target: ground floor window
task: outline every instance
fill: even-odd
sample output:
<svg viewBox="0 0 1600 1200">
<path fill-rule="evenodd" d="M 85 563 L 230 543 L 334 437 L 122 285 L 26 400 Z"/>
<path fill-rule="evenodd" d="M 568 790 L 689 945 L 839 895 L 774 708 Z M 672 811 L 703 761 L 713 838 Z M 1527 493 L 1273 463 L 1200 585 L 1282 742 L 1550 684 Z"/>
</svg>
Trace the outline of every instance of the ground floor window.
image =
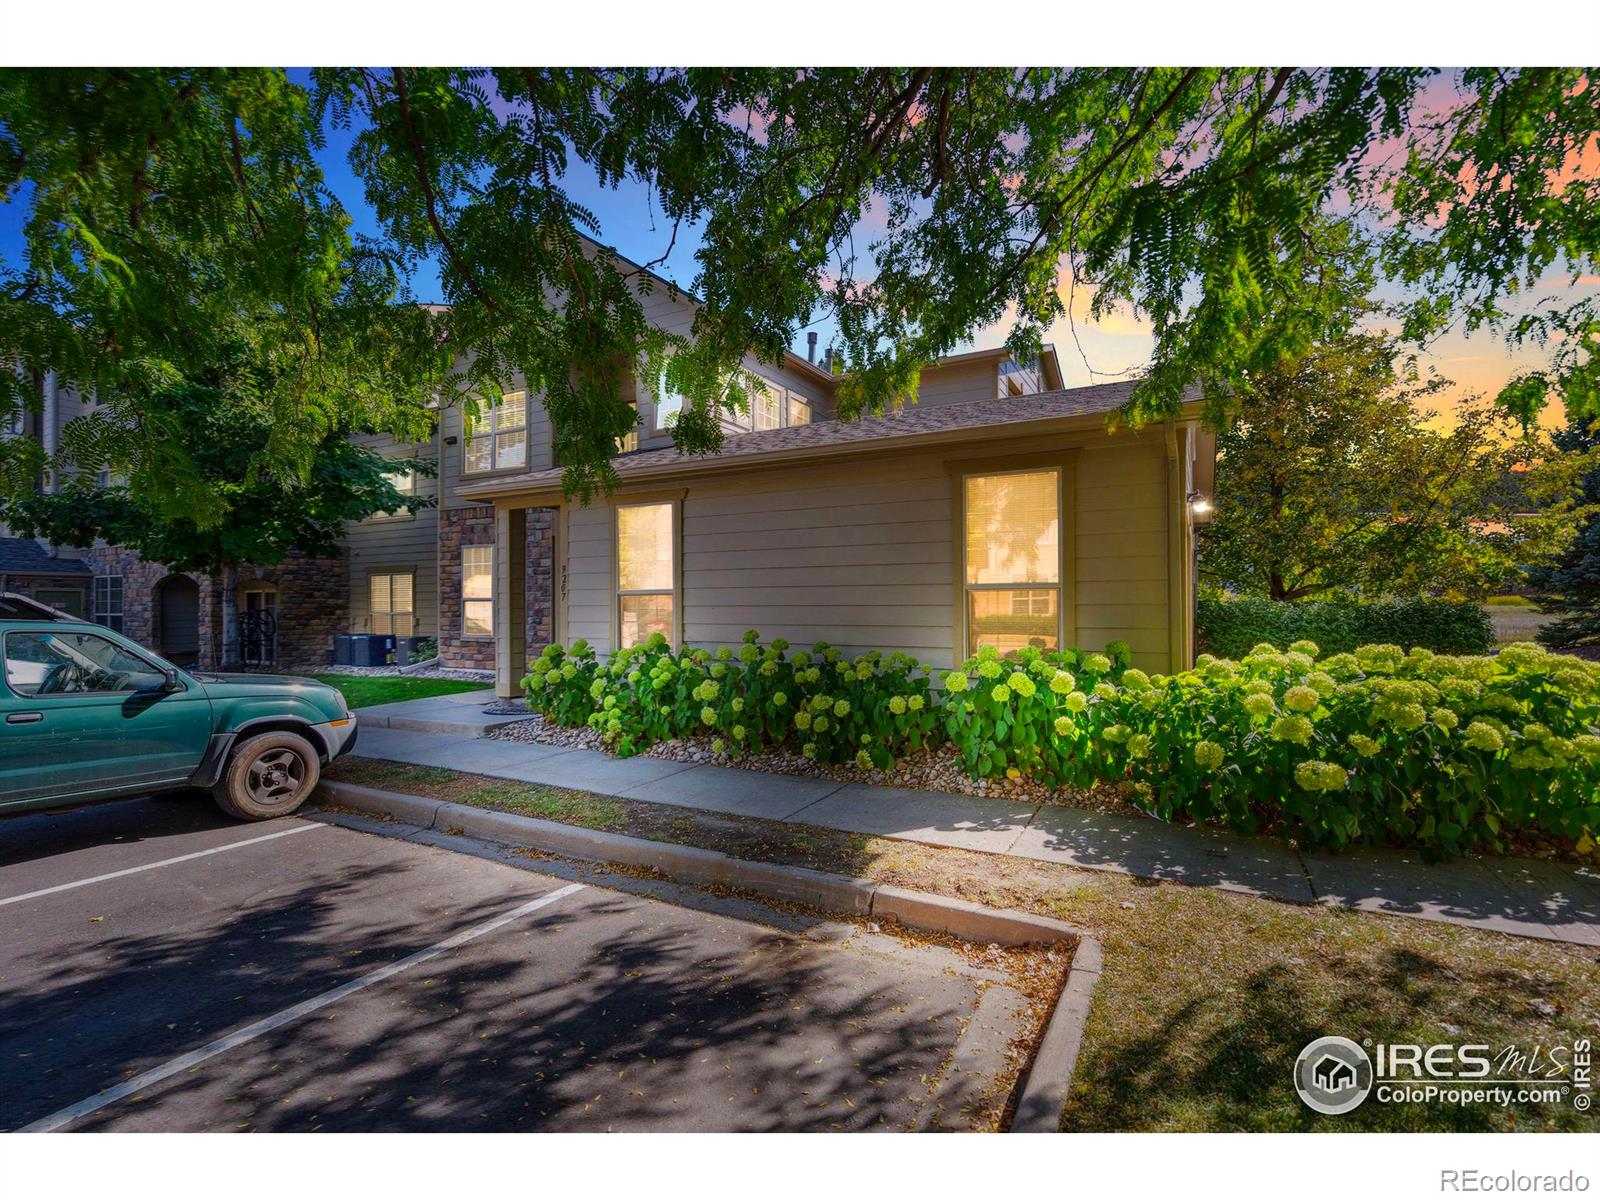
<svg viewBox="0 0 1600 1200">
<path fill-rule="evenodd" d="M 494 635 L 493 546 L 470 546 L 463 548 L 462 591 L 462 636 L 469 638 L 490 638 Z"/>
<path fill-rule="evenodd" d="M 119 575 L 95 576 L 92 585 L 92 620 L 115 632 L 123 632 L 124 625 L 123 608 L 123 577 Z"/>
<path fill-rule="evenodd" d="M 411 636 L 415 634 L 414 577 L 410 572 L 391 572 L 371 575 L 369 581 L 369 632 L 376 634 L 391 634 L 399 636 Z"/>
<path fill-rule="evenodd" d="M 964 480 L 964 578 L 967 653 L 989 645 L 1005 654 L 1026 646 L 1054 650 L 1061 646 L 1061 472 L 1056 468 L 967 476 Z"/>
<path fill-rule="evenodd" d="M 670 502 L 619 506 L 617 510 L 617 574 L 618 648 L 626 648 L 643 641 L 658 632 L 673 640 L 676 578 L 674 505 Z"/>
</svg>

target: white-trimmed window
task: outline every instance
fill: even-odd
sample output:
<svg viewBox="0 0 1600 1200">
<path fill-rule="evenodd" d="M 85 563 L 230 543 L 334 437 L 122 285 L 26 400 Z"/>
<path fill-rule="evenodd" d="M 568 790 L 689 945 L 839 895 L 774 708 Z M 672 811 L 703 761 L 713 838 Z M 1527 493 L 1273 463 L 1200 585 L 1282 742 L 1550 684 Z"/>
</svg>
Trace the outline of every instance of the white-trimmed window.
<svg viewBox="0 0 1600 1200">
<path fill-rule="evenodd" d="M 123 577 L 119 575 L 94 576 L 92 583 L 92 619 L 97 623 L 115 632 L 123 633 Z"/>
<path fill-rule="evenodd" d="M 667 432 L 671 431 L 684 407 L 685 399 L 682 395 L 670 389 L 665 370 L 658 379 L 655 392 L 654 415 L 654 428 L 656 432 Z"/>
<path fill-rule="evenodd" d="M 616 508 L 616 578 L 619 650 L 631 647 L 657 632 L 673 640 L 677 577 L 675 511 L 672 501 L 625 505 Z"/>
<path fill-rule="evenodd" d="M 783 423 L 785 391 L 768 381 L 754 380 L 751 385 L 750 402 L 754 430 L 759 431 L 778 429 Z"/>
<path fill-rule="evenodd" d="M 636 402 L 629 406 L 634 415 L 634 424 L 628 433 L 617 439 L 617 449 L 619 454 L 626 454 L 637 450 L 639 445 L 638 418 L 638 406 Z"/>
<path fill-rule="evenodd" d="M 464 412 L 466 439 L 463 473 L 472 474 L 525 467 L 527 459 L 527 395 L 525 391 L 505 392 L 498 402 L 480 404 L 478 413 Z"/>
<path fill-rule="evenodd" d="M 416 478 L 413 470 L 401 468 L 382 472 L 383 478 L 400 494 L 409 498 L 415 496 L 416 488 Z M 373 514 L 370 520 L 391 520 L 414 519 L 415 514 L 403 508 L 390 511 L 381 511 Z"/>
<path fill-rule="evenodd" d="M 807 400 L 790 391 L 787 395 L 787 425 L 792 426 L 805 425 L 811 423 L 811 407 Z"/>
<path fill-rule="evenodd" d="M 967 654 L 989 645 L 1006 654 L 1026 646 L 1059 650 L 1062 638 L 1061 547 L 1061 472 L 1055 468 L 967 476 L 963 481 L 965 622 Z"/>
<path fill-rule="evenodd" d="M 414 576 L 408 572 L 384 572 L 369 576 L 369 632 L 376 634 L 390 634 L 406 637 L 415 635 Z"/>
<path fill-rule="evenodd" d="M 462 637 L 467 638 L 492 638 L 494 631 L 494 593 L 493 588 L 494 548 L 490 546 L 469 546 L 462 549 Z"/>
</svg>

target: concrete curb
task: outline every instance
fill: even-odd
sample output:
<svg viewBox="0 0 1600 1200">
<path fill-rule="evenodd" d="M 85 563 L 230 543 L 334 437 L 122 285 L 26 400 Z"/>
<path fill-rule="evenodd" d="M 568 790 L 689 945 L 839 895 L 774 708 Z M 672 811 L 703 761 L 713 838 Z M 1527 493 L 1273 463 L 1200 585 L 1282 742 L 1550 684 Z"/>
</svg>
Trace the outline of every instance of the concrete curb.
<svg viewBox="0 0 1600 1200">
<path fill-rule="evenodd" d="M 1023 1133 L 1056 1133 L 1069 1099 L 1071 1084 L 1080 1050 L 1093 991 L 1101 973 L 1103 961 L 1101 944 L 1092 937 L 1080 936 L 1068 975 L 1026 1078 L 1008 1131 Z"/>
<path fill-rule="evenodd" d="M 1057 1130 L 1081 1044 L 1090 1000 L 1103 963 L 1099 941 L 1063 922 L 1023 912 L 990 908 L 960 900 L 798 867 L 736 859 L 721 852 L 593 830 L 539 819 L 324 779 L 316 796 L 332 804 L 429 828 L 522 846 L 565 857 L 655 869 L 681 882 L 727 886 L 785 902 L 895 921 L 908 927 L 942 932 L 976 941 L 1016 945 L 1031 943 L 1067 943 L 1074 946 L 1072 966 L 1022 1088 L 1011 1130 L 1017 1133 Z"/>
</svg>

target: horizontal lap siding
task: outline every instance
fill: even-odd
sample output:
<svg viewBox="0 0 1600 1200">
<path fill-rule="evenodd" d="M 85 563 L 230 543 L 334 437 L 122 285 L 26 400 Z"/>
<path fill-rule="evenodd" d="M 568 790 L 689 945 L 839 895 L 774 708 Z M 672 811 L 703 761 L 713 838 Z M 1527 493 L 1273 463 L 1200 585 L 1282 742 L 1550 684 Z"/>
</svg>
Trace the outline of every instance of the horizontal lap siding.
<svg viewBox="0 0 1600 1200">
<path fill-rule="evenodd" d="M 1086 448 L 1077 461 L 1075 525 L 1078 645 L 1095 650 L 1116 639 L 1128 642 L 1136 666 L 1153 671 L 1170 670 L 1167 521 L 1167 466 L 1163 446 L 1148 435 L 1136 443 L 1112 448 Z"/>
<path fill-rule="evenodd" d="M 865 467 L 782 471 L 688 485 L 683 502 L 683 617 L 686 642 L 707 647 L 738 643 L 746 629 L 756 628 L 765 642 L 782 636 L 798 649 L 824 639 L 847 653 L 902 650 L 942 668 L 952 665 L 954 561 L 950 477 L 942 457 L 882 460 Z M 1129 642 L 1136 663 L 1149 671 L 1169 669 L 1165 459 L 1160 441 L 1147 437 L 1123 446 L 1091 445 L 1078 456 L 1073 507 L 1076 555 L 1072 577 L 1078 623 L 1068 640 L 1094 650 L 1117 638 Z M 570 510 L 567 519 L 568 638 L 585 637 L 603 651 L 612 648 L 612 508 L 605 502 Z"/>
<path fill-rule="evenodd" d="M 920 460 L 910 463 L 882 462 L 867 468 L 774 472 L 745 480 L 691 487 L 684 503 L 684 611 L 686 640 L 699 645 L 737 644 L 746 628 L 757 629 L 764 641 L 782 636 L 798 648 L 825 640 L 850 655 L 872 650 L 905 652 L 946 667 L 950 658 L 952 564 L 949 479 L 939 461 Z"/>
<path fill-rule="evenodd" d="M 436 635 L 438 631 L 437 543 L 438 535 L 438 510 L 432 506 L 421 509 L 411 519 L 375 519 L 347 525 L 344 543 L 350 560 L 349 629 L 358 632 L 367 630 L 370 598 L 369 578 L 371 574 L 410 571 L 414 577 L 414 605 L 418 634 Z M 432 458 L 436 450 L 432 443 L 401 447 L 391 438 L 380 436 L 361 436 L 351 439 L 391 459 Z M 437 477 L 416 476 L 416 495 L 426 498 L 437 498 L 441 482 Z"/>
<path fill-rule="evenodd" d="M 601 652 L 611 651 L 614 640 L 609 626 L 612 589 L 611 547 L 612 511 L 609 503 L 599 502 L 586 507 L 573 506 L 564 513 L 561 525 L 568 537 L 565 568 L 567 592 L 567 624 L 565 633 L 568 641 L 585 638 Z"/>
</svg>

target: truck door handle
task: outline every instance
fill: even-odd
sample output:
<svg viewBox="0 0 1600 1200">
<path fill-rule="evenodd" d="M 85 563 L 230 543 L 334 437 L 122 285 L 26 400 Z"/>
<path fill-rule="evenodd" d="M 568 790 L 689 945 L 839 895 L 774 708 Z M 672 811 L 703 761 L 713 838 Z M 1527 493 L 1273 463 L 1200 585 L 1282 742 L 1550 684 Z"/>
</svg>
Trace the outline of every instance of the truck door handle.
<svg viewBox="0 0 1600 1200">
<path fill-rule="evenodd" d="M 19 712 L 11 713 L 6 716 L 6 724 L 24 724 L 40 722 L 45 718 L 43 712 Z"/>
</svg>

